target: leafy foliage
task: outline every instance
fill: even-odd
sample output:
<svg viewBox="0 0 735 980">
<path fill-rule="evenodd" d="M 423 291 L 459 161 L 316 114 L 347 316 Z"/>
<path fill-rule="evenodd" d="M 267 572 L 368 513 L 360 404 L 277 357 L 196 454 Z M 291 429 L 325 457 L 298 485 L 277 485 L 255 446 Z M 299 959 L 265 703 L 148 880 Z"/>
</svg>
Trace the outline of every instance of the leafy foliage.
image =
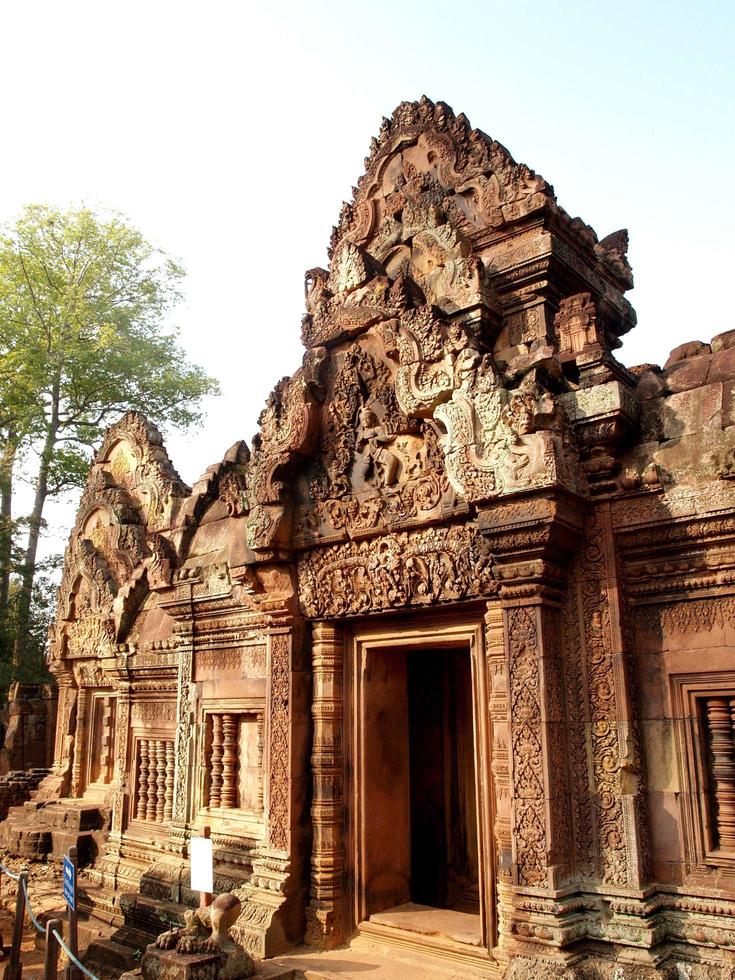
<svg viewBox="0 0 735 980">
<path fill-rule="evenodd" d="M 89 464 L 89 453 L 106 427 L 128 409 L 138 409 L 158 426 L 186 428 L 200 421 L 202 398 L 218 392 L 218 384 L 185 357 L 175 329 L 161 327 L 179 297 L 183 271 L 179 264 L 151 245 L 140 233 L 116 213 L 102 216 L 85 207 L 65 211 L 43 206 L 30 206 L 0 236 L 0 630 L 14 631 L 15 667 L 19 671 L 37 645 L 32 618 L 33 607 L 44 608 L 34 591 L 37 550 L 46 499 L 83 486 Z M 21 565 L 13 561 L 14 529 L 10 506 L 14 474 L 23 455 L 35 460 L 35 502 L 27 521 L 27 541 Z M 14 570 L 20 575 L 20 593 L 11 597 L 8 579 Z M 17 607 L 11 618 L 11 598 Z"/>
</svg>

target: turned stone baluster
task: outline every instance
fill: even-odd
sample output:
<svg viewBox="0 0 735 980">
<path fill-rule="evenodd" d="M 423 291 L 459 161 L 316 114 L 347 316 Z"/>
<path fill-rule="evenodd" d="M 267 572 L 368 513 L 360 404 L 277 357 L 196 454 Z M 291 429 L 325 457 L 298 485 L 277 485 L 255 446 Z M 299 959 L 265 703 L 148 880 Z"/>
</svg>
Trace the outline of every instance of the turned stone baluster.
<svg viewBox="0 0 735 980">
<path fill-rule="evenodd" d="M 148 740 L 142 739 L 138 742 L 139 765 L 136 806 L 136 819 L 142 820 L 146 820 L 146 808 L 148 779 L 149 757 L 149 749 Z"/>
<path fill-rule="evenodd" d="M 236 746 L 237 732 L 237 715 L 227 713 L 222 716 L 223 739 L 221 804 L 223 808 L 233 808 L 237 806 L 237 788 L 236 784 L 237 750 Z"/>
<path fill-rule="evenodd" d="M 264 746 L 264 714 L 260 712 L 256 715 L 257 733 L 257 753 L 258 783 L 256 799 L 256 808 L 258 812 L 262 812 L 264 808 L 264 779 L 263 768 Z"/>
<path fill-rule="evenodd" d="M 218 714 L 211 715 L 212 729 L 211 762 L 211 773 L 208 805 L 212 808 L 217 808 L 221 805 L 223 737 L 222 730 L 222 715 Z"/>
<path fill-rule="evenodd" d="M 148 777 L 146 799 L 146 815 L 145 819 L 148 821 L 155 821 L 156 817 L 157 776 L 156 740 L 151 739 L 149 742 L 149 760 Z"/>
<path fill-rule="evenodd" d="M 102 737 L 100 751 L 100 772 L 99 781 L 107 783 L 110 779 L 113 763 L 113 719 L 114 703 L 112 697 L 108 696 L 102 700 Z"/>
<path fill-rule="evenodd" d="M 711 749 L 713 758 L 712 771 L 714 782 L 714 793 L 716 804 L 716 822 L 719 847 L 726 849 L 735 849 L 735 745 L 733 741 L 733 724 L 731 716 L 731 705 L 729 699 L 723 697 L 706 699 L 707 719 L 711 737 Z"/>
<path fill-rule="evenodd" d="M 156 792 L 156 821 L 162 823 L 164 819 L 165 801 L 166 767 L 166 744 L 164 740 L 157 740 L 156 745 L 157 769 Z"/>
<path fill-rule="evenodd" d="M 174 773 L 175 775 L 174 756 L 174 745 L 173 741 L 165 741 L 165 763 L 166 767 L 165 780 L 164 821 L 168 822 L 172 819 L 173 805 Z"/>
</svg>

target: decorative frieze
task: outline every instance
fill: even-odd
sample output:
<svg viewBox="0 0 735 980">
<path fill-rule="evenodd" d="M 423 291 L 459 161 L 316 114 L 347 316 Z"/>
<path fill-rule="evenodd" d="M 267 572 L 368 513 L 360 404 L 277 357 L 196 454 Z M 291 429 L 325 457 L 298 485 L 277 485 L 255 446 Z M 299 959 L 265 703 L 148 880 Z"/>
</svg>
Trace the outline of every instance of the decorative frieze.
<svg viewBox="0 0 735 980">
<path fill-rule="evenodd" d="M 484 541 L 470 525 L 454 525 L 398 534 L 390 537 L 336 545 L 305 554 L 298 564 L 300 603 L 308 617 L 345 616 L 413 605 L 423 605 L 493 594 L 498 590 L 492 572 L 492 559 Z"/>
</svg>

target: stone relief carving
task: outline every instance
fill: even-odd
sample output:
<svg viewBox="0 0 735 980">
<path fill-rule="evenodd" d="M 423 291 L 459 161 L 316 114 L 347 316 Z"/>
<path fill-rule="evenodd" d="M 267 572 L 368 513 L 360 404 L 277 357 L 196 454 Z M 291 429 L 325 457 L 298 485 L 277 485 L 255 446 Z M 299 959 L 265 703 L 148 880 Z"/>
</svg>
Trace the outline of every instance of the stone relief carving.
<svg viewBox="0 0 735 980">
<path fill-rule="evenodd" d="M 290 811 L 288 794 L 290 782 L 289 761 L 290 728 L 289 723 L 290 705 L 291 640 L 289 634 L 277 633 L 270 636 L 270 660 L 271 678 L 269 711 L 270 725 L 270 739 L 269 752 L 270 766 L 268 800 L 268 821 L 270 845 L 276 849 L 286 851 L 289 845 L 289 815 Z"/>
<path fill-rule="evenodd" d="M 724 629 L 726 624 L 735 621 L 735 596 L 714 596 L 709 598 L 691 599 L 673 603 L 639 606 L 636 614 L 646 626 L 663 634 L 675 633 L 679 634 L 708 632 L 715 628 Z"/>
<path fill-rule="evenodd" d="M 508 611 L 507 623 L 510 658 L 511 724 L 513 760 L 514 826 L 516 837 L 516 858 L 520 885 L 538 885 L 546 883 L 546 829 L 544 781 L 542 768 L 541 703 L 538 657 L 538 633 L 532 614 L 523 607 Z"/>
<path fill-rule="evenodd" d="M 149 723 L 161 722 L 167 724 L 176 721 L 176 702 L 172 698 L 171 700 L 143 701 L 137 701 L 132 703 L 131 710 L 131 719 L 133 723 Z"/>
<path fill-rule="evenodd" d="M 300 559 L 298 569 L 300 601 L 305 615 L 313 617 L 356 615 L 364 612 L 432 603 L 493 594 L 497 588 L 492 572 L 492 559 L 481 536 L 474 534 L 470 527 L 459 525 L 448 527 L 438 527 L 359 542 L 336 545 L 306 554 Z"/>
<path fill-rule="evenodd" d="M 625 674 L 633 671 L 627 611 L 634 608 L 640 628 L 688 634 L 728 629 L 733 617 L 729 484 L 734 462 L 726 449 L 707 459 L 701 486 L 669 487 L 671 475 L 646 458 L 623 458 L 632 442 L 643 396 L 624 370 L 599 354 L 616 345 L 607 320 L 614 282 L 629 280 L 623 232 L 597 243 L 592 231 L 558 210 L 550 186 L 445 107 L 425 101 L 400 107 L 372 149 L 367 171 L 333 238 L 331 267 L 307 272 L 303 364 L 268 398 L 252 453 L 240 442 L 188 492 L 168 461 L 158 432 L 135 415 L 113 428 L 93 466 L 67 556 L 59 618 L 51 636 L 51 665 L 62 680 L 56 750 L 58 772 L 74 769 L 71 792 L 83 792 L 83 755 L 75 752 L 76 727 L 88 737 L 94 689 L 117 699 L 112 836 L 94 872 L 131 892 L 153 850 L 163 848 L 161 899 L 186 889 L 180 872 L 191 821 L 193 747 L 204 681 L 267 693 L 257 743 L 266 735 L 263 827 L 213 834 L 222 884 L 235 867 L 245 900 L 239 927 L 259 956 L 284 936 L 279 910 L 303 895 L 293 875 L 308 856 L 299 843 L 308 820 L 296 790 L 298 745 L 308 698 L 308 663 L 297 641 L 297 601 L 325 636 L 338 618 L 390 611 L 410 618 L 422 607 L 477 611 L 480 597 L 494 597 L 485 622 L 488 703 L 485 786 L 493 785 L 486 858 L 495 848 L 501 947 L 548 950 L 584 939 L 650 947 L 652 931 L 669 928 L 653 915 L 675 908 L 680 939 L 729 942 L 733 930 L 684 921 L 683 914 L 729 916 L 730 905 L 680 894 L 639 899 L 629 894 L 648 884 L 642 806 L 645 777 Z M 312 673 L 313 869 L 310 942 L 341 928 L 345 813 L 333 767 L 352 764 L 339 720 L 345 702 L 335 684 L 342 665 L 329 656 Z M 130 727 L 165 725 L 175 739 L 164 759 L 175 775 L 169 836 L 124 841 L 126 805 L 134 779 Z M 570 492 L 595 495 L 577 564 L 567 565 L 569 524 L 558 510 Z M 230 552 L 187 551 L 197 531 L 219 521 Z M 564 880 L 573 867 L 578 894 L 542 894 Z M 165 624 L 152 640 L 144 616 L 151 611 Z M 568 270 L 556 283 L 548 270 L 551 256 Z M 586 468 L 586 484 L 577 475 L 578 448 Z M 512 230 L 513 222 L 533 213 L 539 217 Z"/>
<path fill-rule="evenodd" d="M 373 140 L 365 174 L 358 184 L 354 202 L 344 206 L 332 238 L 333 251 L 343 239 L 357 243 L 375 240 L 383 250 L 400 237 L 403 224 L 411 228 L 413 216 L 409 204 L 418 199 L 449 210 L 468 232 L 484 227 L 496 227 L 553 203 L 553 188 L 523 164 L 516 164 L 506 149 L 479 131 L 472 129 L 464 115 L 455 116 L 448 106 L 423 97 L 418 103 L 401 103 L 390 120 L 384 118 L 378 139 Z M 388 166 L 400 150 L 399 165 Z"/>
<path fill-rule="evenodd" d="M 589 697 L 590 728 L 598 844 L 603 879 L 607 884 L 626 885 L 627 879 L 624 815 L 620 792 L 621 749 L 617 724 L 616 691 L 610 635 L 610 609 L 606 582 L 603 532 L 598 514 L 592 513 L 586 522 L 584 556 L 579 585 L 579 599 L 584 627 L 584 645 Z"/>
<path fill-rule="evenodd" d="M 589 292 L 576 294 L 561 301 L 559 311 L 554 320 L 554 328 L 557 333 L 560 353 L 578 354 L 587 348 L 602 343 L 598 332 L 596 307 Z"/>
</svg>

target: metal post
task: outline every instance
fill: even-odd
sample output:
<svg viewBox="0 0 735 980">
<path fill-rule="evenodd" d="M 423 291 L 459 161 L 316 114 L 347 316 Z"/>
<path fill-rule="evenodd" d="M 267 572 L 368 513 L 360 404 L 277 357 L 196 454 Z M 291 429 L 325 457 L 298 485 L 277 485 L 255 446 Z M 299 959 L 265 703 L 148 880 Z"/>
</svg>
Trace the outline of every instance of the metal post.
<svg viewBox="0 0 735 980">
<path fill-rule="evenodd" d="M 4 980 L 21 980 L 22 974 L 21 951 L 25 913 L 24 885 L 27 886 L 28 876 L 28 870 L 22 869 L 18 878 L 12 942 L 10 956 L 4 972 Z"/>
<path fill-rule="evenodd" d="M 63 927 L 60 919 L 51 919 L 46 923 L 45 944 L 44 969 L 44 980 L 57 980 L 58 965 L 59 945 L 56 938 L 53 934 L 54 930 L 61 936 Z"/>
<path fill-rule="evenodd" d="M 67 906 L 68 924 L 68 945 L 72 953 L 78 958 L 79 954 L 78 945 L 78 862 L 77 847 L 72 845 L 68 849 L 67 855 L 74 868 L 74 908 Z M 65 980 L 78 980 L 80 970 L 70 960 L 65 970 Z"/>
<path fill-rule="evenodd" d="M 204 908 L 210 906 L 212 903 L 212 893 L 204 892 L 200 892 L 200 908 Z M 210 826 L 206 825 L 201 830 L 201 836 L 206 839 L 210 839 Z"/>
</svg>

